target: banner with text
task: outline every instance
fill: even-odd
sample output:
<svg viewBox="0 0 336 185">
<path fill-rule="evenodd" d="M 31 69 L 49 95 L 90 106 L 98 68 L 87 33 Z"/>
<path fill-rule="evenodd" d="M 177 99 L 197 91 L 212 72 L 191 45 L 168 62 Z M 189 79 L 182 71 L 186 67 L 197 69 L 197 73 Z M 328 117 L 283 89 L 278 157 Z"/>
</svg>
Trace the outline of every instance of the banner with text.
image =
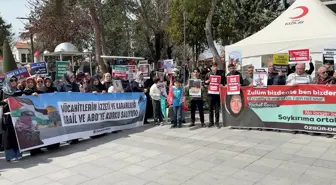
<svg viewBox="0 0 336 185">
<path fill-rule="evenodd" d="M 270 128 L 297 131 L 303 131 L 321 133 L 336 133 L 336 86 L 328 87 L 324 85 L 299 85 L 297 86 L 270 86 L 266 89 L 257 89 L 250 87 L 242 87 L 240 95 L 228 95 L 226 87 L 221 86 L 221 98 L 223 121 L 225 125 L 240 128 Z"/>
<path fill-rule="evenodd" d="M 142 93 L 113 93 L 103 94 L 73 93 L 51 93 L 49 94 L 42 94 L 37 97 L 33 96 L 16 97 L 12 97 L 8 99 L 12 120 L 14 126 L 19 147 L 21 152 L 66 141 L 108 133 L 119 130 L 134 128 L 143 125 L 143 120 L 146 110 L 146 96 Z"/>
</svg>

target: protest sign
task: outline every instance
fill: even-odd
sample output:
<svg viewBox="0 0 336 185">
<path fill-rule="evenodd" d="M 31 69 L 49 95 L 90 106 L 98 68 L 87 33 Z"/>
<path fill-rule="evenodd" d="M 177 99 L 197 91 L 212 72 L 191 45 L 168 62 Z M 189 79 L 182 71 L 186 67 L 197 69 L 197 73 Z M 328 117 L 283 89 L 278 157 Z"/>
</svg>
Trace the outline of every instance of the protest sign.
<svg viewBox="0 0 336 185">
<path fill-rule="evenodd" d="M 67 71 L 71 71 L 71 66 L 69 61 L 57 61 L 56 64 L 56 79 L 60 79 L 64 77 L 64 75 Z"/>
<path fill-rule="evenodd" d="M 46 75 L 48 74 L 46 62 L 41 62 L 37 63 L 31 63 L 26 65 L 27 68 L 29 73 L 31 76 L 36 75 Z"/>
<path fill-rule="evenodd" d="M 137 69 L 135 65 L 127 65 L 128 69 L 129 67 L 129 72 L 128 79 L 131 80 L 135 80 L 137 76 Z"/>
<path fill-rule="evenodd" d="M 242 52 L 240 51 L 231 51 L 228 56 L 229 56 L 228 61 L 230 62 L 227 62 L 227 68 L 228 66 L 228 65 L 232 64 L 235 65 L 235 66 L 237 70 L 241 70 L 242 58 Z"/>
<path fill-rule="evenodd" d="M 334 57 L 336 54 L 336 48 L 324 48 L 323 55 L 323 64 L 329 64 L 334 65 Z"/>
<path fill-rule="evenodd" d="M 210 75 L 209 80 L 208 90 L 208 94 L 219 94 L 219 86 L 221 82 L 221 76 L 217 75 Z"/>
<path fill-rule="evenodd" d="M 114 92 L 123 92 L 124 91 L 121 80 L 113 80 L 113 88 Z"/>
<path fill-rule="evenodd" d="M 231 76 L 227 76 L 227 88 L 228 88 L 227 92 L 229 95 L 240 94 L 240 76 L 238 75 L 233 75 Z"/>
<path fill-rule="evenodd" d="M 334 108 L 336 103 L 336 86 L 314 85 L 298 85 L 296 86 L 270 86 L 266 89 L 256 89 L 245 87 L 241 88 L 242 93 L 239 95 L 227 95 L 227 87 L 221 87 L 221 99 L 223 120 L 224 126 L 230 126 L 233 128 L 256 128 L 277 129 L 291 131 L 298 131 L 336 134 L 336 112 Z"/>
<path fill-rule="evenodd" d="M 253 87 L 258 88 L 267 88 L 268 76 L 268 69 L 266 68 L 256 68 L 255 70 L 254 68 L 253 79 Z"/>
<path fill-rule="evenodd" d="M 21 152 L 75 139 L 88 137 L 112 132 L 118 130 L 128 129 L 138 127 L 142 125 L 146 110 L 146 96 L 142 93 L 111 93 L 101 94 L 79 93 L 52 93 L 48 94 L 42 94 L 37 97 L 33 96 L 15 97 L 10 97 L 8 101 L 13 124 L 17 139 L 19 148 Z"/>
<path fill-rule="evenodd" d="M 201 93 L 202 81 L 199 79 L 190 79 L 189 82 L 189 95 L 192 97 L 201 97 Z"/>
<path fill-rule="evenodd" d="M 221 82 L 221 76 L 217 75 L 210 75 L 209 79 L 209 83 L 215 83 L 220 84 Z"/>
<path fill-rule="evenodd" d="M 172 74 L 174 70 L 174 65 L 173 60 L 164 60 L 164 71 L 165 73 Z"/>
<path fill-rule="evenodd" d="M 306 63 L 310 62 L 310 54 L 309 49 L 301 49 L 297 50 L 289 50 L 289 64 L 300 63 Z"/>
<path fill-rule="evenodd" d="M 276 71 L 282 71 L 283 73 L 287 73 L 288 71 L 289 55 L 287 54 L 273 54 L 273 70 Z"/>
<path fill-rule="evenodd" d="M 150 79 L 150 65 L 148 64 L 140 64 L 139 66 L 139 70 L 142 75 L 143 75 L 144 79 Z"/>
<path fill-rule="evenodd" d="M 6 78 L 11 78 L 12 76 L 16 76 L 19 81 L 24 80 L 26 78 L 30 77 L 29 73 L 26 67 L 21 67 L 23 68 L 16 69 L 12 71 L 6 72 L 5 74 Z"/>
<path fill-rule="evenodd" d="M 129 67 L 124 65 L 112 65 L 112 75 L 113 77 L 117 77 L 121 79 L 128 79 L 129 75 Z"/>
</svg>

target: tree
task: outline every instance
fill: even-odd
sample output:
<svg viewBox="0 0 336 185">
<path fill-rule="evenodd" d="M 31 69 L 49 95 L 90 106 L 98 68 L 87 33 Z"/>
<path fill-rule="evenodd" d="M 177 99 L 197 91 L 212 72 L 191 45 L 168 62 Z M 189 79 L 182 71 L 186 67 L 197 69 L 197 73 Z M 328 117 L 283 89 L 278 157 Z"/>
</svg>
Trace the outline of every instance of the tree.
<svg viewBox="0 0 336 185">
<path fill-rule="evenodd" d="M 282 0 L 262 0 L 258 1 L 248 0 L 224 0 L 219 2 L 214 17 L 214 27 L 217 27 L 214 31 L 215 37 L 220 39 L 224 45 L 232 44 L 241 40 L 261 30 L 279 16 L 284 9 L 283 5 Z"/>
<path fill-rule="evenodd" d="M 205 45 L 207 44 L 206 37 L 204 30 L 204 26 L 206 21 L 206 17 L 209 11 L 211 1 L 197 0 L 189 1 L 173 0 L 170 7 L 170 21 L 167 29 L 174 43 L 181 44 L 183 41 L 184 35 L 184 17 L 183 13 L 185 13 L 186 31 L 186 42 L 192 49 L 196 61 L 199 55 L 203 50 Z"/>
<path fill-rule="evenodd" d="M 214 62 L 218 63 L 216 64 L 221 64 L 221 59 L 217 50 L 214 44 L 214 41 L 212 31 L 212 23 L 213 17 L 215 13 L 215 9 L 217 5 L 218 0 L 212 0 L 211 2 L 211 6 L 206 20 L 205 29 L 206 36 L 209 48 L 210 49 L 212 54 L 214 58 Z"/>
<path fill-rule="evenodd" d="M 52 50 L 59 44 L 63 42 L 70 42 L 77 46 L 80 50 L 84 48 L 87 48 L 92 44 L 88 42 L 90 39 L 92 31 L 91 25 L 91 20 L 87 12 L 70 0 L 66 0 L 62 2 L 63 9 L 57 15 L 54 10 L 56 6 L 57 6 L 54 1 L 44 0 L 28 0 L 31 10 L 30 14 L 31 24 L 26 26 L 29 31 L 30 32 L 26 34 L 35 34 L 37 42 L 43 42 L 45 47 L 44 49 Z"/>
<path fill-rule="evenodd" d="M 6 24 L 6 22 L 2 19 L 4 18 L 0 17 L 0 43 L 4 43 L 5 40 L 11 41 L 14 34 L 11 31 L 12 25 L 10 24 Z M 3 48 L 1 45 L 0 52 L 1 56 L 3 53 L 2 47 Z"/>
<path fill-rule="evenodd" d="M 3 43 L 3 59 L 2 63 L 3 67 L 2 69 L 4 73 L 17 69 L 17 65 L 13 56 L 9 43 L 7 39 L 5 39 L 5 41 Z"/>
</svg>

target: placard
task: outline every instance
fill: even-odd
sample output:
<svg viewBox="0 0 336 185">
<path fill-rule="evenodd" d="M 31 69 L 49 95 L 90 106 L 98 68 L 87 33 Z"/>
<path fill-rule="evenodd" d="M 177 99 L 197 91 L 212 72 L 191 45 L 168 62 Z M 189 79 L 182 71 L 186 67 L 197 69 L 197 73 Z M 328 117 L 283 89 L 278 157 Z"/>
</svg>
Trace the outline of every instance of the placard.
<svg viewBox="0 0 336 185">
<path fill-rule="evenodd" d="M 280 71 L 284 73 L 287 73 L 288 71 L 289 55 L 287 54 L 273 54 L 273 70 L 276 71 Z"/>
<path fill-rule="evenodd" d="M 172 74 L 174 70 L 174 65 L 173 60 L 166 60 L 162 61 L 164 62 L 164 72 L 170 74 Z"/>
<path fill-rule="evenodd" d="M 56 64 L 56 79 L 60 79 L 64 77 L 64 75 L 67 71 L 71 71 L 71 66 L 69 61 L 57 61 Z"/>
<path fill-rule="evenodd" d="M 30 75 L 26 67 L 22 67 L 24 68 L 21 68 L 11 71 L 5 73 L 6 78 L 11 78 L 12 76 L 16 76 L 19 81 L 23 80 L 29 77 L 30 77 Z"/>
<path fill-rule="evenodd" d="M 208 94 L 219 94 L 220 92 L 219 91 L 219 87 L 220 85 L 219 84 L 211 83 L 208 85 Z"/>
<path fill-rule="evenodd" d="M 31 63 L 26 65 L 27 69 L 31 76 L 36 75 L 46 75 L 48 74 L 46 62 L 40 62 L 38 63 Z"/>
<path fill-rule="evenodd" d="M 129 77 L 129 67 L 125 65 L 113 65 L 112 68 L 112 75 L 113 77 L 117 77 L 121 79 L 128 79 Z"/>
<path fill-rule="evenodd" d="M 256 68 L 255 70 L 254 68 L 253 79 L 253 87 L 258 88 L 267 88 L 268 76 L 268 69 L 266 68 Z"/>
<path fill-rule="evenodd" d="M 144 79 L 150 79 L 150 65 L 148 64 L 140 64 L 139 66 L 139 70 L 142 75 L 143 75 Z"/>
<path fill-rule="evenodd" d="M 199 79 L 190 79 L 189 82 L 189 95 L 192 97 L 201 97 L 201 96 L 202 92 L 201 94 L 202 81 Z"/>
<path fill-rule="evenodd" d="M 136 76 L 137 74 L 137 69 L 135 65 L 127 65 L 127 66 L 129 70 L 128 79 L 130 80 L 134 80 L 138 77 Z"/>
<path fill-rule="evenodd" d="M 114 92 L 123 92 L 123 88 L 121 80 L 113 80 L 113 88 Z"/>
<path fill-rule="evenodd" d="M 209 83 L 215 83 L 220 84 L 221 82 L 221 76 L 217 75 L 210 75 L 209 79 Z"/>
<path fill-rule="evenodd" d="M 229 95 L 240 94 L 240 76 L 238 75 L 233 75 L 231 76 L 227 76 L 227 86 L 228 92 L 227 92 Z"/>
<path fill-rule="evenodd" d="M 290 64 L 297 63 L 309 63 L 310 61 L 310 54 L 309 49 L 300 49 L 298 50 L 289 50 L 289 62 Z"/>
</svg>

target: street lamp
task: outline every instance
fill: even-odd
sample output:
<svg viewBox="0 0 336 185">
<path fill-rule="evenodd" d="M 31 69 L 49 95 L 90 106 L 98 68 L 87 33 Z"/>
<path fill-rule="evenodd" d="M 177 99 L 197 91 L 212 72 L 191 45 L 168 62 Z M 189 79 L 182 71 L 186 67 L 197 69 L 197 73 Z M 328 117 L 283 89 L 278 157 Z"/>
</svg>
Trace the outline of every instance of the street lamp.
<svg viewBox="0 0 336 185">
<path fill-rule="evenodd" d="M 33 38 L 33 34 L 30 34 L 31 49 L 31 62 L 34 62 L 34 47 Z M 23 20 L 28 20 L 31 25 L 31 18 L 23 17 L 16 17 L 16 19 Z"/>
</svg>

